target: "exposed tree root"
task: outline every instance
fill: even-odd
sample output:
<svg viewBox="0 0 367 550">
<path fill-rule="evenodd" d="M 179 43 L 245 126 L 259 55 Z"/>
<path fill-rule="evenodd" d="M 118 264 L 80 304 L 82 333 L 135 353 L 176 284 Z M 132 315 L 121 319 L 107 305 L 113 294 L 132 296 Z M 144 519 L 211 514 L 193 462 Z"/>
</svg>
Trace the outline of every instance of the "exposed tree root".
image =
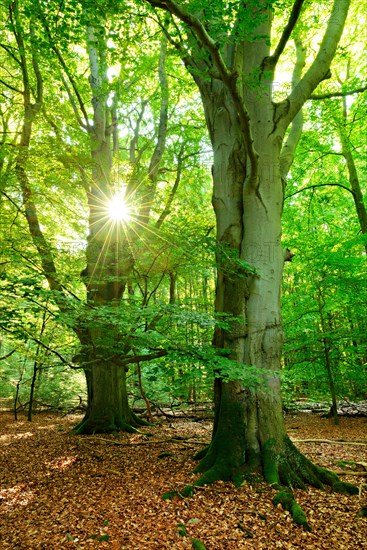
<svg viewBox="0 0 367 550">
<path fill-rule="evenodd" d="M 365 471 L 356 471 L 348 470 L 350 471 L 344 470 L 338 470 L 340 471 L 335 471 L 334 473 L 339 476 L 339 475 L 343 475 L 360 476 L 365 476 L 367 475 Z"/>
<path fill-rule="evenodd" d="M 90 435 L 108 433 L 114 433 L 120 431 L 131 433 L 136 433 L 139 426 L 145 426 L 150 424 L 139 418 L 133 413 L 131 413 L 129 422 L 127 422 L 120 417 L 112 414 L 104 417 L 100 416 L 86 415 L 82 421 L 73 428 L 72 433 L 76 435 Z"/>
<path fill-rule="evenodd" d="M 292 492 L 293 488 L 307 489 L 307 484 L 323 490 L 327 484 L 333 491 L 346 494 L 358 494 L 358 488 L 353 484 L 342 482 L 335 473 L 315 465 L 298 450 L 289 438 L 285 436 L 284 443 L 284 451 L 280 454 L 275 449 L 275 442 L 270 440 L 263 446 L 260 459 L 261 470 L 266 481 L 273 487 L 279 491 L 273 501 L 276 505 L 281 503 L 284 508 L 290 511 L 295 522 L 310 531 L 306 516 L 295 500 Z M 243 473 L 253 471 L 259 463 L 259 456 L 249 456 L 247 464 L 240 466 L 236 462 L 239 453 L 232 453 L 230 448 L 223 450 L 213 439 L 213 443 L 197 454 L 195 458 L 202 459 L 195 471 L 203 474 L 195 481 L 194 486 L 200 486 L 213 483 L 218 480 L 233 481 L 237 484 L 245 478 Z"/>
<path fill-rule="evenodd" d="M 104 414 L 100 414 L 88 412 L 81 421 L 73 428 L 72 433 L 76 435 L 89 435 L 109 433 L 114 433 L 119 431 L 123 431 L 129 433 L 135 433 L 139 430 L 137 428 L 141 426 L 153 426 L 150 423 L 140 418 L 132 411 L 127 412 L 124 419 L 123 414 L 119 414 L 109 411 Z"/>
<path fill-rule="evenodd" d="M 313 531 L 312 530 L 307 521 L 307 517 L 302 509 L 296 501 L 293 495 L 293 493 L 290 488 L 285 488 L 278 492 L 273 499 L 273 503 L 276 507 L 279 504 L 281 504 L 284 510 L 288 510 L 290 512 L 293 519 L 296 524 L 304 527 L 308 532 Z"/>
<path fill-rule="evenodd" d="M 153 426 L 154 424 L 143 419 L 139 417 L 133 412 L 131 410 L 131 415 L 135 426 Z"/>
</svg>

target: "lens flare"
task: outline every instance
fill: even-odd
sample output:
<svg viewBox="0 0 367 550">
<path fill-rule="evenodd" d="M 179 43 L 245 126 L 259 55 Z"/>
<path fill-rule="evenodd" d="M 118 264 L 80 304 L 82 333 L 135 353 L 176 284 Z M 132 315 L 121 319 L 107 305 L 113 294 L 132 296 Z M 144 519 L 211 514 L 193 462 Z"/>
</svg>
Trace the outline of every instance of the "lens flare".
<svg viewBox="0 0 367 550">
<path fill-rule="evenodd" d="M 108 215 L 110 219 L 116 222 L 127 222 L 130 218 L 130 209 L 126 203 L 124 194 L 120 193 L 114 195 L 108 204 Z"/>
</svg>

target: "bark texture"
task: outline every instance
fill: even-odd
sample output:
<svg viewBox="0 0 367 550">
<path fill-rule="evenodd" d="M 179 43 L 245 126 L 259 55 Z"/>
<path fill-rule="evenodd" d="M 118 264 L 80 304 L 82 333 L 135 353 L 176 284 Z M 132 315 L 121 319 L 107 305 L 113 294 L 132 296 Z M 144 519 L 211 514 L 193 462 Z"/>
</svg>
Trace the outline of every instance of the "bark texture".
<svg viewBox="0 0 367 550">
<path fill-rule="evenodd" d="M 223 14 L 213 8 L 213 13 L 194 13 L 173 0 L 146 0 L 152 5 L 164 9 L 179 18 L 189 32 L 185 43 L 172 39 L 200 90 L 213 151 L 213 205 L 216 217 L 218 248 L 215 311 L 230 321 L 227 329 L 216 327 L 213 344 L 218 352 L 242 366 L 243 374 L 240 379 L 224 382 L 218 368 L 214 387 L 215 417 L 211 445 L 196 456 L 201 460 L 196 470 L 202 474 L 195 484 L 210 483 L 218 479 L 234 479 L 247 469 L 259 469 L 270 484 L 303 486 L 308 483 L 318 486 L 327 483 L 337 487 L 336 477 L 324 474 L 303 457 L 286 436 L 282 410 L 280 387 L 280 366 L 283 337 L 280 306 L 280 292 L 285 255 L 281 246 L 281 220 L 286 179 L 302 129 L 301 108 L 320 82 L 327 76 L 342 32 L 349 5 L 348 0 L 336 0 L 330 10 L 329 20 L 318 52 L 303 74 L 306 56 L 296 25 L 302 14 L 302 0 L 295 1 L 274 53 L 270 53 L 270 41 L 273 13 L 266 3 L 238 3 L 228 34 L 216 34 L 216 22 Z M 293 87 L 288 97 L 278 102 L 274 101 L 273 90 L 275 68 L 294 30 L 296 38 Z M 255 381 L 249 375 L 255 367 L 257 373 Z"/>
</svg>

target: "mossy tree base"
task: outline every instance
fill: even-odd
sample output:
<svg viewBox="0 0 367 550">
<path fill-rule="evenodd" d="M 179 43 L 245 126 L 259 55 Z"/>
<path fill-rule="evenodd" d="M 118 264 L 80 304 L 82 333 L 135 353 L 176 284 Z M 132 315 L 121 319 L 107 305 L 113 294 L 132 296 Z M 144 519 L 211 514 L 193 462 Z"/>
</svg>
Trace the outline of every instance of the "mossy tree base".
<svg viewBox="0 0 367 550">
<path fill-rule="evenodd" d="M 238 453 L 231 452 L 230 448 L 226 447 L 227 452 L 223 452 L 215 437 L 211 445 L 198 453 L 195 458 L 202 460 L 194 471 L 203 474 L 195 481 L 194 486 L 200 486 L 213 483 L 218 480 L 233 481 L 237 486 L 245 477 L 245 472 L 261 470 L 264 479 L 273 487 L 279 491 L 272 501 L 276 505 L 281 503 L 284 509 L 289 510 L 296 524 L 303 526 L 307 530 L 311 530 L 305 514 L 294 498 L 292 489 L 297 488 L 305 490 L 310 485 L 323 490 L 326 485 L 331 487 L 333 491 L 350 495 L 358 494 L 358 487 L 349 483 L 342 482 L 336 474 L 326 469 L 316 466 L 298 450 L 286 435 L 283 444 L 283 452 L 275 452 L 275 441 L 269 439 L 262 449 L 258 461 L 255 455 L 249 457 L 248 462 L 242 464 L 236 463 L 236 457 Z"/>
<path fill-rule="evenodd" d="M 74 427 L 72 431 L 75 435 L 87 435 L 113 433 L 120 431 L 124 431 L 130 433 L 136 433 L 141 426 L 150 426 L 151 424 L 138 417 L 132 412 L 130 412 L 128 421 L 124 420 L 121 416 L 111 414 L 109 415 L 86 415 L 83 420 Z"/>
<path fill-rule="evenodd" d="M 293 519 L 296 524 L 304 527 L 309 532 L 312 530 L 307 521 L 307 517 L 302 509 L 296 501 L 293 495 L 293 493 L 289 488 L 285 488 L 277 493 L 273 499 L 273 503 L 276 507 L 279 504 L 281 504 L 284 510 L 288 510 L 290 512 Z"/>
<path fill-rule="evenodd" d="M 82 421 L 74 428 L 73 433 L 80 435 L 103 434 L 121 431 L 132 433 L 136 432 L 138 427 L 150 424 L 136 416 L 131 410 L 129 405 L 126 384 L 126 371 L 120 364 L 113 362 L 93 361 L 93 370 L 87 371 L 88 375 L 88 409 Z M 99 356 L 103 356 L 102 349 Z"/>
<path fill-rule="evenodd" d="M 274 441 L 270 440 L 263 446 L 260 455 L 261 463 L 253 457 L 244 464 L 235 463 L 234 456 L 228 448 L 226 453 L 220 452 L 215 442 L 198 453 L 194 458 L 202 460 L 194 471 L 202 474 L 194 484 L 198 486 L 213 483 L 218 480 L 237 482 L 240 476 L 244 477 L 244 472 L 259 469 L 257 465 L 261 466 L 262 473 L 266 481 L 275 488 L 279 488 L 283 486 L 304 489 L 309 485 L 322 489 L 327 485 L 332 487 L 335 492 L 350 494 L 357 494 L 358 490 L 356 486 L 341 481 L 336 474 L 326 469 L 316 466 L 299 451 L 287 436 L 284 439 L 284 449 L 282 453 L 274 452 Z"/>
</svg>

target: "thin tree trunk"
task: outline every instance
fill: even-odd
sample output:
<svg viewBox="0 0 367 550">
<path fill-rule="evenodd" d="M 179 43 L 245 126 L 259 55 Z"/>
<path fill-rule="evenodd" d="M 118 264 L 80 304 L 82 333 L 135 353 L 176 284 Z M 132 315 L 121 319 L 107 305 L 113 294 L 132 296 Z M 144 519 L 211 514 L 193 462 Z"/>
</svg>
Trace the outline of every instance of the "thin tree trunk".
<svg viewBox="0 0 367 550">
<path fill-rule="evenodd" d="M 325 360 L 325 364 L 330 392 L 332 403 L 331 411 L 332 411 L 333 420 L 335 425 L 339 425 L 339 419 L 337 411 L 337 399 L 335 386 L 333 373 L 333 369 L 331 357 L 331 349 L 330 338 L 324 335 L 327 333 L 327 328 L 323 310 L 324 306 L 320 287 L 318 290 L 318 297 L 317 295 L 320 316 L 321 330 L 323 334 L 322 339 Z"/>
</svg>

